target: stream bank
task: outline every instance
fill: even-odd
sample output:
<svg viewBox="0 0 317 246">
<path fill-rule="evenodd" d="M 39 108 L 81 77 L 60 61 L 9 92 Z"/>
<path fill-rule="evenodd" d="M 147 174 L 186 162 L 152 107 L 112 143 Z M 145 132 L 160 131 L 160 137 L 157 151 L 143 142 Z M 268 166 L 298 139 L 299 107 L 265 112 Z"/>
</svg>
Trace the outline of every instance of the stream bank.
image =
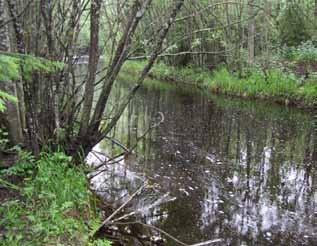
<svg viewBox="0 0 317 246">
<path fill-rule="evenodd" d="M 314 108 L 317 102 L 317 75 L 316 77 L 317 67 L 313 62 L 310 68 L 315 69 L 308 78 L 298 77 L 303 75 L 303 64 L 293 67 L 294 73 L 288 72 L 284 72 L 280 69 L 271 69 L 266 71 L 262 71 L 255 69 L 251 69 L 245 77 L 240 78 L 236 75 L 231 73 L 226 69 L 222 68 L 211 71 L 202 68 L 192 67 L 179 68 L 168 66 L 162 63 L 156 63 L 148 77 L 155 80 L 165 81 L 171 83 L 187 84 L 196 86 L 209 93 L 227 95 L 233 97 L 237 97 L 249 99 L 263 100 L 273 102 L 284 105 L 297 106 L 295 107 L 310 109 Z M 146 63 L 145 61 L 129 61 L 124 65 L 122 79 L 132 79 L 128 76 L 132 76 L 136 77 L 142 70 Z M 299 72 L 295 70 L 300 70 Z"/>
</svg>

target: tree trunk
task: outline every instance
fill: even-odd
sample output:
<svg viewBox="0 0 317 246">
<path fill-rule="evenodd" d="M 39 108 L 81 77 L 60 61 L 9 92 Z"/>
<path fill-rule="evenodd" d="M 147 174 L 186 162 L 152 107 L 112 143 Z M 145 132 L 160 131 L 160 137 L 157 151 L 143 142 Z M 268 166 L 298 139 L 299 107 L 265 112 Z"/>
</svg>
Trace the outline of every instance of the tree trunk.
<svg viewBox="0 0 317 246">
<path fill-rule="evenodd" d="M 254 12 L 255 14 L 254 7 L 254 0 L 249 0 L 248 5 L 248 15 L 250 19 L 249 18 L 248 27 L 248 61 L 249 65 L 250 65 L 254 64 L 255 58 L 255 21 Z"/>
<path fill-rule="evenodd" d="M 28 133 L 28 144 L 31 148 L 33 153 L 37 158 L 39 156 L 40 148 L 38 138 L 39 129 L 38 124 L 38 117 L 34 101 L 34 96 L 36 92 L 34 89 L 34 83 L 36 86 L 36 82 L 34 81 L 31 82 L 24 78 L 23 66 L 21 66 L 21 74 L 23 86 L 23 95 L 25 104 L 26 114 L 25 114 Z M 19 20 L 18 15 L 18 9 L 16 0 L 7 0 L 9 13 L 12 20 L 13 31 L 15 39 L 17 51 L 18 53 L 23 54 L 25 53 L 25 47 L 24 36 L 22 26 Z M 19 111 L 17 110 L 17 114 L 16 120 L 20 122 L 19 120 Z M 21 124 L 20 125 L 19 129 L 22 129 Z M 23 100 L 20 97 L 19 100 Z"/>
<path fill-rule="evenodd" d="M 9 134 L 10 142 L 14 145 L 23 143 L 23 136 L 21 123 L 20 118 L 20 112 L 16 104 L 12 102 L 6 102 L 6 110 L 5 114 L 2 114 L 2 117 L 5 118 L 6 126 Z M 10 18 L 7 13 L 8 7 L 4 0 L 0 0 L 0 51 L 11 52 L 10 38 L 9 33 L 9 27 L 6 22 Z M 10 94 L 17 97 L 17 93 L 16 84 L 11 81 L 2 81 L 0 89 L 5 91 Z"/>
<path fill-rule="evenodd" d="M 8 29 L 8 25 L 6 25 L 6 20 L 7 22 L 8 18 L 6 11 L 6 5 L 4 1 L 5 0 L 0 0 L 0 51 L 9 51 L 9 42 Z"/>
<path fill-rule="evenodd" d="M 85 86 L 84 100 L 82 113 L 81 124 L 80 135 L 83 136 L 87 133 L 93 102 L 94 90 L 94 85 L 99 57 L 99 24 L 100 16 L 101 0 L 91 0 L 90 27 L 90 44 L 88 72 L 89 74 L 88 79 Z"/>
<path fill-rule="evenodd" d="M 112 63 L 107 72 L 106 79 L 97 103 L 96 108 L 93 115 L 92 120 L 91 127 L 92 125 L 92 131 L 98 131 L 100 124 L 102 120 L 102 116 L 106 106 L 110 93 L 115 80 L 120 71 L 123 64 L 127 58 L 128 53 L 130 49 L 132 38 L 138 25 L 144 14 L 146 9 L 151 3 L 152 0 L 146 0 L 141 7 L 138 2 L 139 1 L 135 1 L 127 26 L 119 43 Z"/>
</svg>

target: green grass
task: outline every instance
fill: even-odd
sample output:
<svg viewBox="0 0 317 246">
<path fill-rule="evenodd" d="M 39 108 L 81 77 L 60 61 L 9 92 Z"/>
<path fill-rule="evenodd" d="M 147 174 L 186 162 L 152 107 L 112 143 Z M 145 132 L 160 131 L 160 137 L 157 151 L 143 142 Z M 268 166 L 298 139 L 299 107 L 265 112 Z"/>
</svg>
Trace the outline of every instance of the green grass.
<svg viewBox="0 0 317 246">
<path fill-rule="evenodd" d="M 94 203 L 95 199 L 88 189 L 88 184 L 83 170 L 79 168 L 71 167 L 71 158 L 66 156 L 62 153 L 57 153 L 49 154 L 43 153 L 39 161 L 35 161 L 32 156 L 28 154 L 24 154 L 18 163 L 10 169 L 2 172 L 0 182 L 0 186 L 5 186 L 12 189 L 13 188 L 4 181 L 8 176 L 18 176 L 23 177 L 22 185 L 19 185 L 19 199 L 12 199 L 1 204 L 0 213 L 0 228 L 4 230 L 4 238 L 0 240 L 0 245 L 10 245 L 14 246 L 27 245 L 92 245 L 110 245 L 109 241 L 103 241 L 99 240 L 94 242 L 89 241 L 90 233 L 101 224 L 101 218 Z"/>
<path fill-rule="evenodd" d="M 176 68 L 168 66 L 162 63 L 159 63 L 154 66 L 149 76 L 158 80 L 190 84 L 193 84 L 203 88 L 211 93 L 218 93 L 233 96 L 247 98 L 264 99 L 281 103 L 298 105 L 308 107 L 315 105 L 317 102 L 317 82 L 316 78 L 312 78 L 302 83 L 295 75 L 282 72 L 278 69 L 272 69 L 268 71 L 266 76 L 260 71 L 256 69 L 252 69 L 246 78 L 241 78 L 231 73 L 226 68 L 221 68 L 213 72 L 206 70 L 188 67 L 189 68 Z M 123 72 L 135 76 L 141 71 L 145 64 L 145 62 L 128 61 L 123 68 Z"/>
<path fill-rule="evenodd" d="M 163 63 L 156 63 L 152 69 L 149 76 L 158 80 L 174 82 L 180 82 L 188 84 L 195 84 L 193 85 L 201 84 L 206 81 L 210 75 L 210 72 L 203 69 L 187 67 L 183 68 L 179 68 L 168 66 Z M 136 76 L 142 70 L 146 63 L 145 61 L 129 61 L 123 66 L 123 71 Z"/>
<path fill-rule="evenodd" d="M 244 79 L 239 79 L 230 73 L 225 69 L 221 69 L 213 73 L 212 79 L 204 85 L 212 91 L 218 91 L 225 94 L 236 96 L 251 98 L 271 99 L 272 100 L 281 102 L 299 104 L 301 103 L 309 106 L 314 105 L 317 101 L 317 81 L 307 81 L 301 85 L 294 75 L 284 73 L 276 69 L 269 70 L 266 80 L 264 75 L 257 71 L 253 71 L 250 76 Z"/>
</svg>

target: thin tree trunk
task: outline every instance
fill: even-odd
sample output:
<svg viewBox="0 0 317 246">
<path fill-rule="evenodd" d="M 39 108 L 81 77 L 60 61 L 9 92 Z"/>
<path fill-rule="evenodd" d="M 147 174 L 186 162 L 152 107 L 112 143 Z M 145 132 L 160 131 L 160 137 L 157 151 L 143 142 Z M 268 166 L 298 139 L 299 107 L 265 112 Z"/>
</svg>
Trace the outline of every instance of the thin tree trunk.
<svg viewBox="0 0 317 246">
<path fill-rule="evenodd" d="M 111 120 L 107 125 L 102 131 L 96 130 L 92 127 L 87 134 L 90 135 L 86 137 L 87 141 L 83 142 L 81 148 L 83 150 L 84 154 L 88 154 L 91 149 L 94 145 L 100 141 L 111 131 L 118 121 L 127 106 L 132 99 L 139 88 L 148 74 L 157 58 L 162 51 L 162 46 L 168 32 L 171 26 L 174 22 L 178 12 L 179 12 L 182 7 L 184 3 L 184 0 L 178 0 L 175 5 L 167 21 L 163 26 L 159 34 L 156 44 L 147 64 L 144 68 L 136 82 L 136 86 L 131 90 L 129 94 L 120 105 L 116 113 L 111 119 Z M 78 152 L 78 146 L 71 146 L 76 148 L 70 151 Z M 90 137 L 94 134 L 94 138 Z M 145 9 L 141 10 L 145 12 Z"/>
<path fill-rule="evenodd" d="M 255 21 L 254 12 L 255 14 L 254 7 L 254 0 L 249 0 L 248 5 L 248 14 L 250 19 L 248 25 L 248 61 L 249 65 L 250 65 L 254 64 L 255 58 Z"/>
<path fill-rule="evenodd" d="M 102 116 L 106 106 L 112 87 L 117 76 L 120 71 L 122 66 L 126 59 L 130 48 L 132 38 L 137 27 L 145 12 L 146 8 L 150 5 L 152 0 L 146 0 L 140 8 L 138 1 L 135 1 L 135 5 L 132 8 L 132 12 L 127 26 L 119 44 L 115 54 L 114 59 L 107 73 L 106 80 L 102 89 L 101 94 L 98 100 L 94 114 L 91 123 L 93 129 L 91 130 L 96 131 L 99 129 L 100 123 L 102 120 Z"/>
<path fill-rule="evenodd" d="M 0 0 L 0 51 L 9 51 L 9 42 L 8 29 L 8 25 L 5 25 L 7 18 L 8 20 L 7 16 L 6 11 L 5 12 L 6 6 L 4 0 Z"/>
<path fill-rule="evenodd" d="M 99 57 L 99 28 L 100 16 L 101 0 L 91 0 L 90 27 L 90 40 L 89 63 L 89 76 L 85 86 L 84 100 L 82 113 L 81 124 L 80 135 L 83 136 L 87 133 L 93 103 L 94 89 L 94 85 Z"/>
</svg>

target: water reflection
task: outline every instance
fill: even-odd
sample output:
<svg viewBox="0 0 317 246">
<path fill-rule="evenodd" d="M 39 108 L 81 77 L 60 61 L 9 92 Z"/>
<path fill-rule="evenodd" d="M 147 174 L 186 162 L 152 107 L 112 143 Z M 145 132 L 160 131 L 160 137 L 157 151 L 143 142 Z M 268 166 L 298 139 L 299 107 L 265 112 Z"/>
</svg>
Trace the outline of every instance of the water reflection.
<svg viewBox="0 0 317 246">
<path fill-rule="evenodd" d="M 166 121 L 141 140 L 136 151 L 137 157 L 131 156 L 108 168 L 108 172 L 94 179 L 94 183 L 102 192 L 107 201 L 120 203 L 129 192 L 138 188 L 145 178 L 152 180 L 153 188 L 142 194 L 133 204 L 134 208 L 139 211 L 141 221 L 156 225 L 187 243 L 192 243 L 222 237 L 221 245 L 313 245 L 317 239 L 317 216 L 316 167 L 317 147 L 316 120 L 308 114 L 296 110 L 270 105 L 216 97 L 209 98 L 198 94 L 190 94 L 180 88 L 166 91 L 157 89 L 144 88 L 128 107 L 119 123 L 111 134 L 129 147 L 133 146 L 138 138 L 157 117 L 157 112 L 163 112 Z M 128 85 L 120 83 L 112 96 L 115 102 L 128 92 Z M 117 154 L 120 150 L 114 145 L 103 143 L 97 146 L 110 155 Z"/>
</svg>

